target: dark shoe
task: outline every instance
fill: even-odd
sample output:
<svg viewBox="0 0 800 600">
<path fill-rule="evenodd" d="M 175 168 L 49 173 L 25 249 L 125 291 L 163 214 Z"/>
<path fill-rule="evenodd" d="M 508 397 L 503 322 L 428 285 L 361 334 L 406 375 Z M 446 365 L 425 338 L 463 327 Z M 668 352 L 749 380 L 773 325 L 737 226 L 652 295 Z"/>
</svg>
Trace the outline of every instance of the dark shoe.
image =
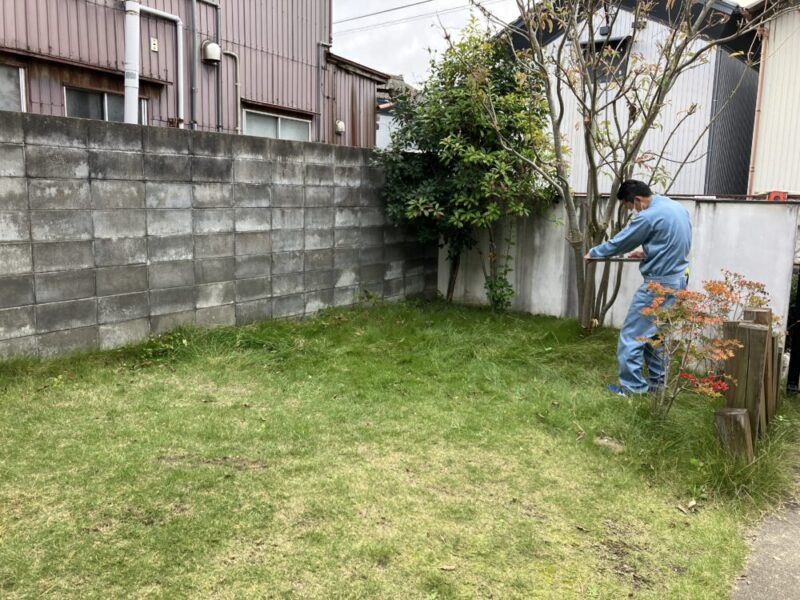
<svg viewBox="0 0 800 600">
<path fill-rule="evenodd" d="M 607 385 L 607 390 L 613 394 L 626 397 L 632 395 L 632 392 L 626 388 L 612 383 Z"/>
</svg>

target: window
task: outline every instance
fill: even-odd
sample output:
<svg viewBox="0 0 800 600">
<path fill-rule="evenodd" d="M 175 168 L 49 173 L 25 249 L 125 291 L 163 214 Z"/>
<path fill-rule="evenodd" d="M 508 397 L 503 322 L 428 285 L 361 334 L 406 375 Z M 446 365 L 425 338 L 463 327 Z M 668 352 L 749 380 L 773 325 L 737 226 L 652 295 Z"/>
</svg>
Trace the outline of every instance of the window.
<svg viewBox="0 0 800 600">
<path fill-rule="evenodd" d="M 307 120 L 276 115 L 250 110 L 245 110 L 244 129 L 245 134 L 255 136 L 300 141 L 309 141 L 311 122 Z"/>
<path fill-rule="evenodd" d="M 69 117 L 83 118 L 119 122 L 124 122 L 124 95 L 112 93 L 72 88 L 65 88 L 66 114 Z M 147 124 L 147 99 L 140 99 L 139 110 L 139 124 Z"/>
<path fill-rule="evenodd" d="M 594 51 L 593 56 L 589 51 L 589 43 L 582 43 L 583 54 L 588 58 L 592 56 L 596 62 L 597 74 L 597 83 L 606 83 L 611 82 L 615 79 L 621 79 L 625 76 L 627 67 L 629 36 L 624 38 L 595 40 L 593 45 Z M 595 66 L 590 64 L 588 66 L 590 74 L 594 74 Z"/>
<path fill-rule="evenodd" d="M 0 64 L 0 111 L 25 111 L 26 104 L 25 99 L 24 70 L 18 67 Z"/>
</svg>

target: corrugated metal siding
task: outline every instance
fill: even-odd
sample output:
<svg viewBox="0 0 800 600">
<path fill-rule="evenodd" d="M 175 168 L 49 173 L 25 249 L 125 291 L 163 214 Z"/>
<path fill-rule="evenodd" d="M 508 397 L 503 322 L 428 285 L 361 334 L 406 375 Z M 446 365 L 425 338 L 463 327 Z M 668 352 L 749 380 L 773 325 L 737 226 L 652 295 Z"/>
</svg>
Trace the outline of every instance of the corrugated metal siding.
<svg viewBox="0 0 800 600">
<path fill-rule="evenodd" d="M 378 86 L 375 82 L 352 73 L 334 64 L 328 64 L 325 76 L 325 100 L 326 108 L 323 118 L 323 138 L 329 143 L 340 145 L 371 147 L 375 145 L 377 116 L 376 90 Z M 338 119 L 345 123 L 345 132 L 342 136 L 335 133 L 335 124 Z"/>
<path fill-rule="evenodd" d="M 714 93 L 712 105 L 712 115 L 720 114 L 711 126 L 709 138 L 705 194 L 710 195 L 746 195 L 758 80 L 758 73 L 723 50 L 718 48 L 717 55 Z"/>
<path fill-rule="evenodd" d="M 688 157 L 689 161 L 679 174 L 669 192 L 676 194 L 701 194 L 705 188 L 705 178 L 707 159 L 703 158 L 708 144 L 702 132 L 709 122 L 714 81 L 715 57 L 712 53 L 709 62 L 685 73 L 677 82 L 668 96 L 658 121 L 660 125 L 649 132 L 642 147 L 642 153 L 650 152 L 663 155 L 667 161 L 663 163 L 673 174 L 678 171 L 675 161 L 683 161 Z M 576 100 L 570 93 L 565 92 L 565 117 L 562 129 L 573 160 L 569 183 L 579 192 L 586 192 L 588 178 L 580 113 Z M 658 55 L 658 43 L 668 35 L 670 29 L 654 21 L 648 21 L 646 28 L 638 33 L 633 51 L 641 54 L 645 61 L 655 61 Z M 694 103 L 698 104 L 697 112 L 687 119 L 665 148 L 665 143 L 673 127 L 680 119 L 689 106 Z M 623 11 L 618 17 L 614 29 L 614 33 L 631 31 L 632 15 Z M 608 192 L 611 184 L 609 177 L 602 177 L 600 181 L 601 191 Z M 648 181 L 649 173 L 643 170 L 634 173 L 635 177 Z M 626 114 L 620 116 L 625 123 L 628 118 Z M 701 138 L 694 151 L 689 150 Z"/>
<path fill-rule="evenodd" d="M 800 54 L 800 10 L 784 16 L 769 26 L 769 40 L 766 60 L 764 66 L 763 83 L 757 144 L 753 177 L 753 193 L 760 194 L 775 190 L 786 191 L 800 195 L 800 111 L 797 106 L 800 95 L 800 77 L 798 71 L 798 58 Z"/>
<path fill-rule="evenodd" d="M 319 57 L 318 41 L 327 42 L 330 34 L 329 15 L 331 0 L 221 0 L 222 13 L 221 42 L 223 49 L 236 52 L 240 58 L 242 99 L 253 104 L 275 107 L 314 119 L 333 108 L 319 108 L 317 76 Z M 84 65 L 117 74 L 121 90 L 124 56 L 124 4 L 119 0 L 0 0 L 0 48 L 57 61 Z M 175 77 L 176 73 L 175 28 L 171 22 L 141 15 L 141 77 L 163 83 L 162 94 L 153 94 L 150 100 L 151 125 L 166 125 L 176 117 Z M 375 106 L 377 83 L 329 65 L 326 92 L 349 111 L 347 122 L 352 121 L 354 107 L 358 134 L 344 140 L 334 134 L 332 125 L 323 127 L 323 141 L 363 145 L 374 143 Z M 196 120 L 200 129 L 215 130 L 217 125 L 217 68 L 199 62 Z M 178 15 L 184 23 L 185 77 L 184 112 L 187 123 L 190 118 L 191 5 L 191 0 L 144 0 L 143 5 Z M 233 58 L 225 56 L 221 67 L 223 83 L 223 130 L 235 132 L 236 116 Z M 42 88 L 36 105 L 53 112 L 64 105 L 53 94 L 63 96 L 62 82 L 58 80 L 34 82 L 37 73 L 46 78 L 60 76 L 59 68 L 43 69 L 29 74 L 31 84 Z M 198 1 L 199 47 L 204 40 L 216 38 L 216 7 Z M 150 38 L 159 40 L 159 52 L 150 51 Z M 102 75 L 97 75 L 99 81 L 107 82 Z"/>
</svg>

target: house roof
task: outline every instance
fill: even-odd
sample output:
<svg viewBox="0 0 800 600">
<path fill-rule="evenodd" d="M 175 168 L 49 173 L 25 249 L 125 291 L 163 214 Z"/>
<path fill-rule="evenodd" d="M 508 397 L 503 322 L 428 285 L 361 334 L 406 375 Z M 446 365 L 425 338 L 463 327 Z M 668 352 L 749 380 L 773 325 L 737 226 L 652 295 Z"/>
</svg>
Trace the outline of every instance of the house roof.
<svg viewBox="0 0 800 600">
<path fill-rule="evenodd" d="M 379 83 L 385 84 L 391 79 L 391 75 L 384 73 L 328 51 L 326 54 L 328 62 L 335 64 L 343 69 Z"/>
</svg>

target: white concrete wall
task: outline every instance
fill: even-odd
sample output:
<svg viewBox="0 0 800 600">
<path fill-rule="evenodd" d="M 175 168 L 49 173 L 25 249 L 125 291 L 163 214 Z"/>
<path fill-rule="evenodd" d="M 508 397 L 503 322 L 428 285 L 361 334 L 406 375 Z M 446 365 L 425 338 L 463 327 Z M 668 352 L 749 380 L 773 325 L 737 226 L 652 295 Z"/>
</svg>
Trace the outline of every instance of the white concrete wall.
<svg viewBox="0 0 800 600">
<path fill-rule="evenodd" d="M 690 260 L 691 266 L 690 289 L 702 289 L 702 281 L 721 278 L 721 269 L 729 269 L 766 284 L 773 310 L 787 322 L 799 205 L 776 203 L 687 200 L 685 204 L 693 219 L 693 242 Z M 556 207 L 546 217 L 517 220 L 513 229 L 514 244 L 512 251 L 514 271 L 509 275 L 516 292 L 512 308 L 525 312 L 563 317 L 576 316 L 577 304 L 574 289 L 574 270 L 572 253 L 565 240 L 565 216 L 562 207 Z M 476 304 L 486 304 L 480 254 L 475 250 L 463 259 L 454 297 L 455 301 Z M 609 314 L 606 325 L 619 327 L 624 319 L 630 299 L 642 280 L 636 264 L 626 262 L 622 286 L 616 303 Z M 440 254 L 439 289 L 442 294 L 446 292 L 449 267 L 444 249 Z M 485 236 L 480 247 L 485 248 Z"/>
</svg>

